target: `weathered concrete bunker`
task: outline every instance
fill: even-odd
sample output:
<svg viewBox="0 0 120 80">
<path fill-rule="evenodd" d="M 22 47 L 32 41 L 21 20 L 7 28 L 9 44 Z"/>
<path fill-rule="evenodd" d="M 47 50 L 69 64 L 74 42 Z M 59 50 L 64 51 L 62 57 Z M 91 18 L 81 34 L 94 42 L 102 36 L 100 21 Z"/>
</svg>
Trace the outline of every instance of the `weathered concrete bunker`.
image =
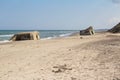
<svg viewBox="0 0 120 80">
<path fill-rule="evenodd" d="M 108 32 L 115 33 L 120 33 L 120 23 L 118 23 L 118 24 L 109 30 L 108 31 Z"/>
<path fill-rule="evenodd" d="M 29 40 L 39 40 L 40 39 L 39 32 L 35 31 L 33 32 L 23 32 L 15 34 L 13 34 L 15 35 L 11 37 L 10 41 L 16 41 Z"/>
<path fill-rule="evenodd" d="M 92 26 L 90 26 L 90 27 L 84 30 L 82 30 L 80 31 L 80 35 L 94 35 L 95 33 L 95 32 Z"/>
</svg>

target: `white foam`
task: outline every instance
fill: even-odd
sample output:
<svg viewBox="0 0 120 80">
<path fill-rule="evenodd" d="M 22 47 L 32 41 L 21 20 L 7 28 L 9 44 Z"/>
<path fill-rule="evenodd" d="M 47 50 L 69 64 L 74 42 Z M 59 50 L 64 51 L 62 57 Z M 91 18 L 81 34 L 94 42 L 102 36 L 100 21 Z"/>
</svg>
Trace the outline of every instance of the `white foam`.
<svg viewBox="0 0 120 80">
<path fill-rule="evenodd" d="M 71 35 L 72 34 L 74 33 L 65 33 L 67 34 L 62 34 L 58 36 L 61 37 L 67 37 Z"/>
<path fill-rule="evenodd" d="M 57 36 L 54 35 L 53 37 L 49 37 L 40 39 L 41 40 L 46 40 L 58 38 L 63 37 L 67 37 L 71 35 L 72 34 L 74 33 L 67 33 L 65 34 L 61 34 Z"/>
<path fill-rule="evenodd" d="M 15 34 L 11 34 L 7 35 L 0 35 L 0 37 L 10 37 L 14 35 Z"/>
<path fill-rule="evenodd" d="M 41 40 L 45 40 L 54 39 L 56 37 L 49 37 L 40 39 Z"/>
</svg>

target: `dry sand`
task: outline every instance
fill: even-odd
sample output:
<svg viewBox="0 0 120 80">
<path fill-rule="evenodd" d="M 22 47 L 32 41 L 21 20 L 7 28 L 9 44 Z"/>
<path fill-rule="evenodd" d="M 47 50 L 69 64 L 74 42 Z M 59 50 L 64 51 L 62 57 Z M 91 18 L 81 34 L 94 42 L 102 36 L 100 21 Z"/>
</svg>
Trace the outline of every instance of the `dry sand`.
<svg viewBox="0 0 120 80">
<path fill-rule="evenodd" d="M 120 80 L 120 34 L 100 33 L 95 34 L 97 35 L 89 36 L 74 36 L 66 38 L 57 39 L 49 40 L 29 41 L 12 42 L 10 43 L 4 44 L 0 44 L 0 80 Z"/>
</svg>

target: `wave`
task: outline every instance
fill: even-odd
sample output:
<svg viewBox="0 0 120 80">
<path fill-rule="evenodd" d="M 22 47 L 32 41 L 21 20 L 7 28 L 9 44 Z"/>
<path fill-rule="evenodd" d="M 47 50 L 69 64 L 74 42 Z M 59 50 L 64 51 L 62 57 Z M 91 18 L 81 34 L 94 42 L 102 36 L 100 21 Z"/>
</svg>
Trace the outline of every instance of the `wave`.
<svg viewBox="0 0 120 80">
<path fill-rule="evenodd" d="M 39 40 L 45 40 L 54 39 L 58 37 L 48 37 L 46 38 L 42 38 Z"/>
<path fill-rule="evenodd" d="M 67 37 L 75 33 L 67 33 L 65 34 L 55 35 L 52 37 L 42 38 L 39 40 L 46 40 L 58 38 Z"/>
<path fill-rule="evenodd" d="M 67 34 L 62 34 L 58 36 L 60 37 L 67 37 L 73 34 L 74 33 L 65 33 Z"/>
<path fill-rule="evenodd" d="M 14 35 L 15 34 L 11 34 L 7 35 L 0 35 L 0 37 L 10 37 Z"/>
</svg>

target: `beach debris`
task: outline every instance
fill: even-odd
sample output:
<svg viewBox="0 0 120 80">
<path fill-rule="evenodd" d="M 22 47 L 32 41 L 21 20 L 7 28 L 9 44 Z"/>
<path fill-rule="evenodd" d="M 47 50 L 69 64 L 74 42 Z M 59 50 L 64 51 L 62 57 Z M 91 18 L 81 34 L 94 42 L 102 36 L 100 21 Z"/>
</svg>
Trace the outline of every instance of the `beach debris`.
<svg viewBox="0 0 120 80">
<path fill-rule="evenodd" d="M 73 49 L 68 49 L 70 51 Z"/>
<path fill-rule="evenodd" d="M 72 70 L 72 68 L 68 68 L 66 64 L 63 65 L 53 66 L 54 70 L 52 70 L 52 72 L 57 73 L 65 72 L 67 70 Z"/>
<path fill-rule="evenodd" d="M 77 80 L 77 78 L 71 77 L 71 80 Z"/>
<path fill-rule="evenodd" d="M 80 35 L 94 35 L 95 33 L 95 32 L 92 26 L 90 26 L 90 27 L 84 30 L 80 30 Z"/>
<path fill-rule="evenodd" d="M 39 32 L 35 31 L 33 32 L 23 32 L 15 34 L 13 34 L 15 35 L 11 37 L 10 41 L 15 41 L 28 40 L 39 40 L 40 36 L 39 38 Z"/>
<path fill-rule="evenodd" d="M 115 33 L 120 33 L 120 23 L 117 24 L 117 25 L 112 28 L 113 29 L 108 30 L 108 32 Z"/>
<path fill-rule="evenodd" d="M 112 79 L 115 80 L 120 80 L 119 78 L 114 78 L 116 79 Z"/>
<path fill-rule="evenodd" d="M 83 37 L 80 37 L 80 39 L 83 39 Z"/>
</svg>

